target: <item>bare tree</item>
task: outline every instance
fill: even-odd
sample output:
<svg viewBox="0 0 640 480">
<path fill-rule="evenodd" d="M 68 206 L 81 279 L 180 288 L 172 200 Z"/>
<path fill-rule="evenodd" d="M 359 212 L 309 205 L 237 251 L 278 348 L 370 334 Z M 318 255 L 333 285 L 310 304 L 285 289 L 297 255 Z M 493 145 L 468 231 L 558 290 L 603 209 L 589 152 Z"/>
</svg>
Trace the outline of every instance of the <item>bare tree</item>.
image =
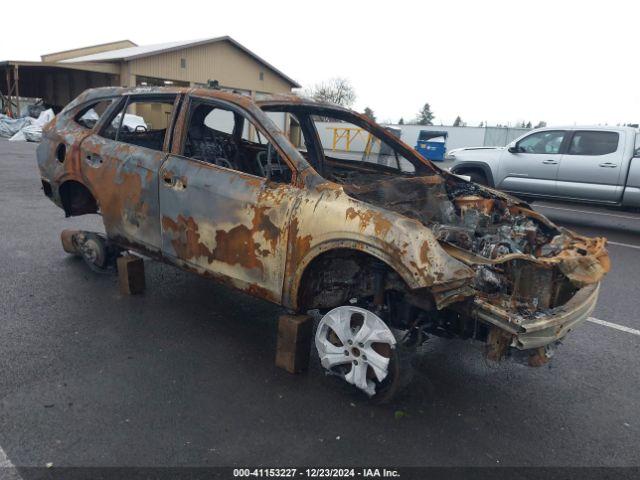
<svg viewBox="0 0 640 480">
<path fill-rule="evenodd" d="M 547 126 L 547 122 L 545 121 L 541 121 L 534 127 L 537 128 L 543 128 Z"/>
<path fill-rule="evenodd" d="M 335 104 L 346 107 L 351 107 L 356 99 L 356 92 L 347 78 L 336 77 L 317 84 L 308 91 L 307 90 L 306 95 L 316 100 Z"/>
</svg>

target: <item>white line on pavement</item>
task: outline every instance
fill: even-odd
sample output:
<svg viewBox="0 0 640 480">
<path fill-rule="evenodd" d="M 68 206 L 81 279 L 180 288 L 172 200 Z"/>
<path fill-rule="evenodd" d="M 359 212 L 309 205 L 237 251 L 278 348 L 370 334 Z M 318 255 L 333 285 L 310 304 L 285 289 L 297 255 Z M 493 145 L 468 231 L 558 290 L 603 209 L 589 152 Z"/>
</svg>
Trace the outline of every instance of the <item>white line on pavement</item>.
<svg viewBox="0 0 640 480">
<path fill-rule="evenodd" d="M 640 245 L 635 245 L 624 243 L 612 241 L 610 241 L 608 239 L 607 244 L 609 244 L 619 246 L 636 249 L 640 249 Z"/>
<path fill-rule="evenodd" d="M 22 480 L 22 478 L 13 464 L 6 455 L 3 449 L 0 446 L 0 480 Z"/>
<path fill-rule="evenodd" d="M 574 209 L 552 206 L 541 204 L 534 204 L 534 208 L 538 207 L 557 210 L 587 214 L 594 214 L 599 215 L 619 218 L 636 220 L 640 220 L 640 216 L 636 216 L 624 215 L 609 213 L 595 211 Z"/>
<path fill-rule="evenodd" d="M 586 320 L 588 321 L 597 324 L 605 326 L 611 328 L 624 332 L 629 333 L 640 336 L 640 330 L 638 330 L 621 325 L 591 317 Z"/>
</svg>

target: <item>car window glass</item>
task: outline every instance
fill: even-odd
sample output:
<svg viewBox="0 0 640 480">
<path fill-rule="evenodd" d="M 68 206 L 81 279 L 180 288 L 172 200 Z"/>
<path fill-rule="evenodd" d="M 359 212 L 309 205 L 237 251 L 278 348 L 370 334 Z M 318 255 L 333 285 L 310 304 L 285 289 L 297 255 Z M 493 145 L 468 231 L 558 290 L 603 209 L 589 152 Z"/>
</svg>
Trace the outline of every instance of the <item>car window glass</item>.
<svg viewBox="0 0 640 480">
<path fill-rule="evenodd" d="M 103 115 L 114 100 L 110 99 L 108 100 L 104 100 L 93 103 L 85 107 L 79 112 L 78 112 L 74 118 L 75 122 L 88 129 L 93 129 Z"/>
<path fill-rule="evenodd" d="M 518 150 L 522 153 L 547 154 L 555 154 L 559 153 L 560 149 L 565 133 L 564 131 L 546 131 L 542 132 L 537 132 L 526 137 L 518 142 Z"/>
<path fill-rule="evenodd" d="M 583 155 L 592 156 L 605 155 L 617 151 L 619 140 L 619 135 L 617 132 L 595 131 L 576 131 L 571 141 L 568 153 L 570 155 Z"/>
<path fill-rule="evenodd" d="M 175 96 L 158 99 L 132 99 L 126 106 L 126 111 L 122 108 L 112 117 L 101 133 L 102 137 L 159 151 L 163 149 L 165 136 L 171 121 Z"/>
<path fill-rule="evenodd" d="M 183 155 L 190 158 L 272 180 L 276 182 L 287 183 L 291 181 L 291 170 L 264 134 L 255 124 L 243 116 L 223 106 L 216 106 L 206 103 L 194 104 L 190 109 L 186 137 L 183 151 Z"/>
</svg>

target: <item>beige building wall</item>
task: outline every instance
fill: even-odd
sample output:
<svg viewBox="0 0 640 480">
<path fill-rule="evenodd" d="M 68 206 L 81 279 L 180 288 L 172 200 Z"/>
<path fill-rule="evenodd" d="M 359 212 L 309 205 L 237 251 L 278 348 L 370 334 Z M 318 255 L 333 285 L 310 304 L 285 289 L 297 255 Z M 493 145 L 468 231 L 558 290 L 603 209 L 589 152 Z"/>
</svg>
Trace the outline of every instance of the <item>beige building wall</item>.
<svg viewBox="0 0 640 480">
<path fill-rule="evenodd" d="M 210 80 L 218 80 L 221 86 L 249 90 L 253 92 L 284 93 L 290 92 L 292 86 L 276 73 L 241 50 L 228 42 L 217 42 L 212 44 L 198 46 L 129 61 L 130 70 L 123 69 L 123 73 L 127 75 L 136 75 L 203 84 Z M 181 61 L 184 57 L 186 61 L 186 68 L 181 68 Z M 133 85 L 122 80 L 121 85 Z M 261 71 L 263 79 L 259 79 Z"/>
<path fill-rule="evenodd" d="M 120 65 L 120 86 L 125 87 L 136 87 L 136 80 L 135 76 L 131 71 L 131 67 L 130 63 L 126 62 L 122 62 Z"/>
<path fill-rule="evenodd" d="M 93 46 L 74 49 L 65 51 L 42 55 L 40 59 L 44 62 L 57 62 L 68 59 L 109 51 L 132 47 L 136 47 L 136 44 L 128 40 L 124 40 L 122 41 L 114 42 Z"/>
<path fill-rule="evenodd" d="M 154 130 L 167 129 L 170 120 L 173 107 L 171 104 L 159 103 L 139 103 L 135 105 L 130 105 L 127 112 L 143 117 L 148 126 L 149 130 Z"/>
</svg>

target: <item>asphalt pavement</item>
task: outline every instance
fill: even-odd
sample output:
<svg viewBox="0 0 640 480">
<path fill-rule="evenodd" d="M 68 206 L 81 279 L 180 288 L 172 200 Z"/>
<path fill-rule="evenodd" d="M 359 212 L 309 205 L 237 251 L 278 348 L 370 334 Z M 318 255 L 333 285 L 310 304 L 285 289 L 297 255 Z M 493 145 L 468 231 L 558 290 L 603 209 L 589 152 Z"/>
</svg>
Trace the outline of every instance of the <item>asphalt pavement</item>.
<svg viewBox="0 0 640 480">
<path fill-rule="evenodd" d="M 416 365 L 416 378 L 409 393 L 393 404 L 375 407 L 336 378 L 324 376 L 315 357 L 307 374 L 291 375 L 275 367 L 276 323 L 280 308 L 160 263 L 146 262 L 147 292 L 140 296 L 121 296 L 114 276 L 96 274 L 61 249 L 59 235 L 62 228 L 102 229 L 99 216 L 68 218 L 42 194 L 35 159 L 35 144 L 0 142 L 0 466 L 16 466 L 15 474 L 29 478 L 29 466 L 225 466 L 274 465 L 507 466 L 639 466 L 640 458 L 640 331 L 640 284 L 640 213 L 542 201 L 533 206 L 556 222 L 586 234 L 608 236 L 613 269 L 602 284 L 600 301 L 592 317 L 628 328 L 627 332 L 589 321 L 569 335 L 548 367 L 534 369 L 510 361 L 495 365 L 483 359 L 481 345 L 467 341 L 431 339 L 423 349 Z"/>
</svg>

